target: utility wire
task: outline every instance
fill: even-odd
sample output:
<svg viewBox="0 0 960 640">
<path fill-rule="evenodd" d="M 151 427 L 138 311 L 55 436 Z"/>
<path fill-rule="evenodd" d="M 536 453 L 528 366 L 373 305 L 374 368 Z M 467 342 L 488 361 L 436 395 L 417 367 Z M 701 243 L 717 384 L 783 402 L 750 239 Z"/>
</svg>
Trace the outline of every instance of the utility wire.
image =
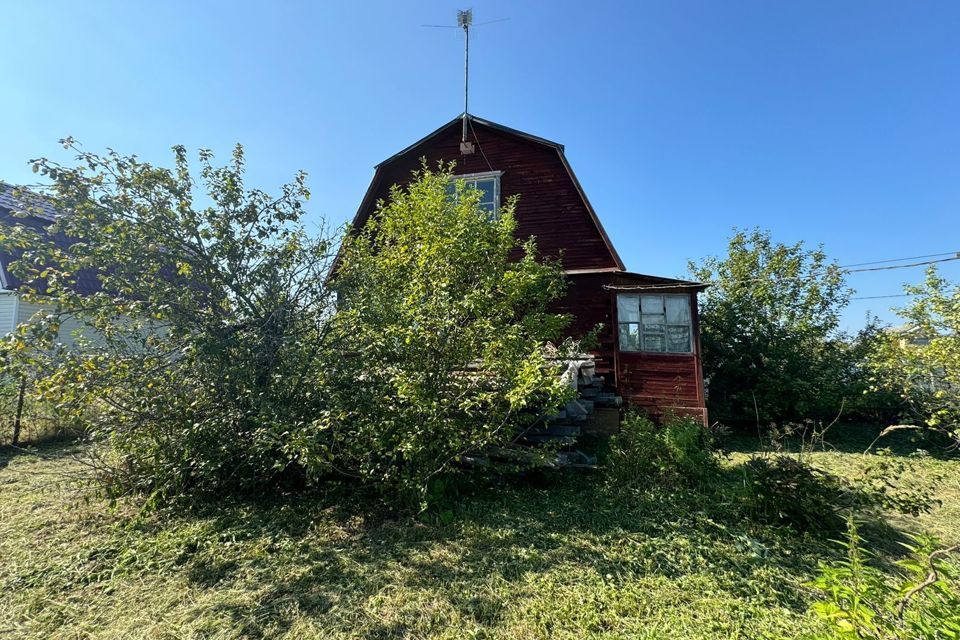
<svg viewBox="0 0 960 640">
<path fill-rule="evenodd" d="M 922 266 L 951 261 L 960 260 L 960 252 L 955 252 L 952 257 L 900 265 L 893 265 L 878 267 L 851 269 L 847 268 L 845 269 L 841 267 L 841 271 L 844 273 L 853 273 L 877 271 L 889 270 Z"/>
<path fill-rule="evenodd" d="M 949 254 L 937 254 L 941 255 L 952 255 L 952 257 L 900 265 L 891 265 L 879 267 L 859 268 L 839 267 L 839 272 L 845 274 L 869 272 L 910 268 L 960 260 L 960 251 Z M 650 290 L 700 287 L 704 285 L 718 284 L 718 281 L 709 281 L 705 282 L 694 282 L 665 285 L 603 285 L 604 290 Z M 813 276 L 801 276 L 774 278 L 774 281 L 814 280 L 820 277 L 818 274 Z M 765 277 L 747 279 L 731 281 L 734 284 L 740 284 L 767 281 Z M 885 261 L 878 261 L 872 264 L 878 264 Z"/>
<path fill-rule="evenodd" d="M 493 172 L 494 170 L 492 165 L 483 151 L 482 146 L 477 135 L 473 125 L 472 121 L 466 113 L 464 117 L 468 118 L 468 123 L 471 131 L 477 144 L 479 150 L 490 171 Z"/>
<path fill-rule="evenodd" d="M 907 294 L 905 293 L 903 294 L 876 295 L 874 296 L 863 296 L 851 297 L 850 300 L 863 300 L 884 299 L 891 298 L 910 297 L 916 294 Z"/>
<path fill-rule="evenodd" d="M 916 256 L 901 258 L 880 260 L 869 262 L 865 262 L 846 265 L 842 265 L 841 268 L 847 268 L 865 266 L 878 264 L 882 264 L 912 260 L 932 258 L 937 258 L 945 256 L 957 256 L 959 252 L 952 251 L 941 253 Z"/>
</svg>

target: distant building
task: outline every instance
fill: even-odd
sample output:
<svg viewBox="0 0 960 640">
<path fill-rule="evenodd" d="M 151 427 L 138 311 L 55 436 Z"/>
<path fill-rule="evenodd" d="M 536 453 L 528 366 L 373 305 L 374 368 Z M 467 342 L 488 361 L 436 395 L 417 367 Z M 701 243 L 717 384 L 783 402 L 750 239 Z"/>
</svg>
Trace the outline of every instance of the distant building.
<svg viewBox="0 0 960 640">
<path fill-rule="evenodd" d="M 30 226 L 38 230 L 45 229 L 54 222 L 59 214 L 49 201 L 41 196 L 24 189 L 20 189 L 6 183 L 0 182 L 0 227 L 21 224 Z M 36 313 L 43 310 L 43 306 L 25 301 L 20 293 L 23 285 L 9 269 L 11 263 L 20 256 L 0 252 L 0 336 L 10 333 L 20 324 L 28 322 Z M 77 285 L 79 291 L 89 293 L 99 290 L 100 284 L 95 274 L 80 274 Z M 84 326 L 79 322 L 71 319 L 64 322 L 60 332 L 61 339 L 68 343 L 72 340 L 74 332 Z M 54 236 L 55 241 L 65 246 L 69 245 L 69 239 Z"/>
</svg>

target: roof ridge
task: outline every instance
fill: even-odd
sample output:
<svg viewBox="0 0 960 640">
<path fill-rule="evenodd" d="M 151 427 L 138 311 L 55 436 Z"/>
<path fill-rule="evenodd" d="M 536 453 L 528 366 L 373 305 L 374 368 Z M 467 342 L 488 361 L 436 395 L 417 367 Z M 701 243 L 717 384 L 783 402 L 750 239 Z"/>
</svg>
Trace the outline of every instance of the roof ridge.
<svg viewBox="0 0 960 640">
<path fill-rule="evenodd" d="M 24 210 L 33 217 L 52 222 L 56 220 L 61 214 L 51 202 L 48 197 L 25 186 L 12 184 L 0 179 L 0 208 L 15 210 Z M 12 195 L 15 190 L 22 191 L 19 196 Z"/>
<path fill-rule="evenodd" d="M 530 141 L 564 151 L 564 145 L 548 139 L 544 138 L 482 118 L 470 113 L 461 113 L 454 118 L 413 143 L 374 166 L 375 169 L 391 162 L 438 135 L 449 127 L 462 121 L 464 114 L 472 122 L 513 135 L 524 138 Z"/>
</svg>

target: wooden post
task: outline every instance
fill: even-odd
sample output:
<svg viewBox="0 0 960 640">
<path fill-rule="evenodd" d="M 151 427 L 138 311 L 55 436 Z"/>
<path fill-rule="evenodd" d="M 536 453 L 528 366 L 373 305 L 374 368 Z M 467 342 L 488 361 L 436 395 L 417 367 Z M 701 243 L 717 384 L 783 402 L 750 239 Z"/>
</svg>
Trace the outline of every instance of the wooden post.
<svg viewBox="0 0 960 640">
<path fill-rule="evenodd" d="M 12 444 L 14 446 L 18 446 L 21 429 L 21 421 L 26 385 L 26 377 L 22 375 L 19 391 L 13 429 Z"/>
</svg>

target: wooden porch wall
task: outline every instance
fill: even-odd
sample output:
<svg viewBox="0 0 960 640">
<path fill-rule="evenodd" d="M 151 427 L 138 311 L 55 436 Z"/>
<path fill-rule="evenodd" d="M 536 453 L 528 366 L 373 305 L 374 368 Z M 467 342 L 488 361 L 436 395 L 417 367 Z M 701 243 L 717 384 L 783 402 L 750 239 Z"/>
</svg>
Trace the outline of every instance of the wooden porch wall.
<svg viewBox="0 0 960 640">
<path fill-rule="evenodd" d="M 681 293 L 691 295 L 691 305 L 694 341 L 694 354 L 620 352 L 616 327 L 616 291 L 604 290 L 603 285 L 618 282 L 624 285 L 626 276 L 619 274 L 576 274 L 569 276 L 570 284 L 566 298 L 557 310 L 573 314 L 575 318 L 568 330 L 569 336 L 581 336 L 600 322 L 604 325 L 595 354 L 597 358 L 597 374 L 607 376 L 608 382 L 623 399 L 627 408 L 641 408 L 658 421 L 668 414 L 691 415 L 707 423 L 707 416 L 702 378 L 701 345 L 699 339 L 699 322 L 696 293 L 688 289 L 656 289 L 657 293 L 672 294 Z"/>
</svg>

